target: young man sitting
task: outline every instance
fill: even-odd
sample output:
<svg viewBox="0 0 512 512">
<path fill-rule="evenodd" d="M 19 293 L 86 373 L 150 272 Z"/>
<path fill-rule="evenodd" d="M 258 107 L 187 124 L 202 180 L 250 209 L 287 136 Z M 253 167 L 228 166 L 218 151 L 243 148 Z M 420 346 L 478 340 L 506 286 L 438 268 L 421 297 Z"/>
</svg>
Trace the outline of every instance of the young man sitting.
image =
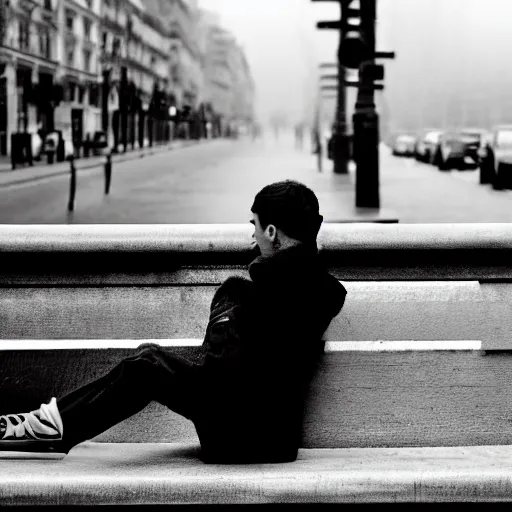
<svg viewBox="0 0 512 512">
<path fill-rule="evenodd" d="M 31 412 L 0 416 L 0 457 L 34 456 L 40 458 L 61 458 L 79 443 L 93 438 L 111 427 L 145 408 L 152 401 L 156 401 L 194 422 L 201 446 L 201 459 L 208 463 L 263 463 L 292 461 L 296 459 L 301 438 L 305 392 L 324 348 L 322 335 L 343 306 L 346 294 L 344 287 L 322 267 L 319 261 L 316 240 L 322 221 L 316 196 L 309 188 L 295 181 L 283 181 L 266 186 L 256 195 L 252 209 L 254 230 L 253 239 L 261 254 L 249 266 L 250 279 L 234 277 L 226 280 L 217 290 L 212 301 L 199 363 L 179 357 L 173 350 L 154 345 L 141 345 L 133 355 L 124 359 L 106 375 Z"/>
</svg>

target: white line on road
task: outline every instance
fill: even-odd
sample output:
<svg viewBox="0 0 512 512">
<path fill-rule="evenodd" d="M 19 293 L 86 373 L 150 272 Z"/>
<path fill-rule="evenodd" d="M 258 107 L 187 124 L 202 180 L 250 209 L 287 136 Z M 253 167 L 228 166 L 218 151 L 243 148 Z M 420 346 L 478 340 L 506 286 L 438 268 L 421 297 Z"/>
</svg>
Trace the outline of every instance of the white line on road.
<svg viewBox="0 0 512 512">
<path fill-rule="evenodd" d="M 402 340 L 400 341 L 336 341 L 326 342 L 326 352 L 346 352 L 350 351 L 369 352 L 389 352 L 412 351 L 470 351 L 481 350 L 482 342 L 478 340 L 442 340 L 426 341 Z"/>
<path fill-rule="evenodd" d="M 163 347 L 196 347 L 202 345 L 203 339 L 147 339 L 125 340 L 114 339 L 92 340 L 53 340 L 49 339 L 41 340 L 29 340 L 19 339 L 17 340 L 0 340 L 0 351 L 45 350 L 112 349 L 133 349 L 138 347 L 142 344 L 157 344 Z M 328 341 L 325 348 L 326 352 L 392 352 L 415 351 L 476 351 L 481 350 L 482 342 L 478 340 L 437 340 L 427 341 L 402 340 L 398 341 Z"/>
</svg>

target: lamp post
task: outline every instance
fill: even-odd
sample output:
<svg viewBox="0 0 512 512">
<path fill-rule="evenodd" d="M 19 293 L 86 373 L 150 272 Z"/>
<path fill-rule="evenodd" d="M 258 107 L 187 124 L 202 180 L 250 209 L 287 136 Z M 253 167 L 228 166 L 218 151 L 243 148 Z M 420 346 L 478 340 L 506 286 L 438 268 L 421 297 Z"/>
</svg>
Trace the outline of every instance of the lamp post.
<svg viewBox="0 0 512 512">
<path fill-rule="evenodd" d="M 342 85 L 358 87 L 356 111 L 353 117 L 354 135 L 353 153 L 356 164 L 356 207 L 379 208 L 379 121 L 374 102 L 374 90 L 383 88 L 382 83 L 374 83 L 384 78 L 384 67 L 375 63 L 376 58 L 394 58 L 394 52 L 377 52 L 375 46 L 376 0 L 360 0 L 356 3 L 352 0 L 340 0 L 342 11 L 342 18 L 340 22 L 320 22 L 317 28 L 339 28 L 342 32 L 338 54 L 339 68 L 359 69 L 359 80 L 355 82 L 347 81 L 341 72 L 338 76 L 338 117 L 343 108 L 340 92 Z M 323 86 L 321 90 L 331 90 L 331 86 Z M 339 153 L 339 147 L 334 150 Z"/>
<path fill-rule="evenodd" d="M 374 99 L 374 81 L 384 79 L 384 67 L 375 65 L 376 47 L 375 27 L 376 15 L 376 0 L 364 0 L 360 2 L 361 16 L 360 30 L 363 35 L 368 53 L 368 58 L 362 61 L 359 70 L 359 88 L 353 117 L 354 133 L 354 151 L 356 163 L 356 207 L 380 208 L 379 157 L 379 118 Z"/>
<path fill-rule="evenodd" d="M 144 144 L 146 132 L 147 120 L 147 112 L 149 107 L 147 102 L 141 102 L 141 108 L 139 118 L 139 145 L 141 149 L 144 148 Z"/>
<path fill-rule="evenodd" d="M 112 70 L 109 68 L 103 70 L 102 95 L 102 129 L 108 136 L 109 120 L 108 103 L 110 91 L 110 83 Z"/>
<path fill-rule="evenodd" d="M 176 106 L 172 105 L 168 108 L 169 130 L 169 142 L 171 142 L 174 138 L 174 124 L 177 117 L 178 111 Z"/>
<path fill-rule="evenodd" d="M 329 153 L 332 157 L 334 164 L 334 173 L 339 174 L 348 174 L 348 163 L 350 159 L 349 142 L 346 115 L 346 89 L 345 84 L 346 72 L 346 68 L 343 62 L 343 49 L 344 31 L 347 21 L 349 12 L 346 0 L 311 0 L 314 1 L 337 1 L 340 7 L 340 21 L 322 21 L 317 23 L 317 29 L 334 29 L 340 32 L 338 51 L 338 61 L 336 65 L 337 71 L 336 75 L 329 75 L 321 78 L 325 78 L 337 80 L 336 108 L 331 138 L 329 142 L 330 149 Z"/>
<path fill-rule="evenodd" d="M 340 37 L 338 49 L 338 85 L 336 103 L 336 110 L 331 139 L 332 150 L 332 156 L 334 164 L 334 173 L 339 174 L 348 174 L 348 164 L 350 159 L 349 140 L 347 130 L 346 107 L 346 89 L 345 85 L 346 73 L 346 69 L 342 62 L 342 54 L 343 26 L 346 22 L 345 14 L 346 10 L 342 2 L 340 3 L 341 11 L 341 24 Z"/>
<path fill-rule="evenodd" d="M 127 70 L 127 66 L 121 66 L 121 78 L 120 82 L 119 103 L 120 114 L 121 128 L 121 143 L 123 147 L 123 152 L 126 152 L 128 139 L 128 89 Z"/>
</svg>

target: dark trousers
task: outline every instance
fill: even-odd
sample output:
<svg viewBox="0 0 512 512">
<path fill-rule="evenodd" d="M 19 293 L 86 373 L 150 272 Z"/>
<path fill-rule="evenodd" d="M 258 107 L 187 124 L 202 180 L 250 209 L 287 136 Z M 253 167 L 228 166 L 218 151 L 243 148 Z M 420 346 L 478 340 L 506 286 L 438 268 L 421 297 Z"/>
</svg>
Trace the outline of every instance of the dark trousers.
<svg viewBox="0 0 512 512">
<path fill-rule="evenodd" d="M 63 441 L 67 449 L 96 436 L 145 408 L 153 400 L 168 407 L 175 412 L 189 419 L 193 418 L 193 406 L 197 403 L 194 396 L 197 385 L 196 373 L 199 366 L 175 354 L 172 350 L 148 344 L 140 346 L 134 355 L 124 359 L 106 375 L 66 395 L 57 402 L 63 423 Z"/>
</svg>

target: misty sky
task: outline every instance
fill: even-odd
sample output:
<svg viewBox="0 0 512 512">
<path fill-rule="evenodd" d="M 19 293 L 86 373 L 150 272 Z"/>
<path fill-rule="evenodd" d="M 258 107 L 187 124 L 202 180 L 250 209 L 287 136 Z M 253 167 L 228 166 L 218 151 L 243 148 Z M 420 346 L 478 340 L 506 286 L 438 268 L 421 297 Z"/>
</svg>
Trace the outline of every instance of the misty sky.
<svg viewBox="0 0 512 512">
<path fill-rule="evenodd" d="M 330 31 L 316 31 L 315 22 L 321 19 L 336 19 L 339 15 L 339 6 L 328 2 L 314 4 L 308 0 L 200 0 L 199 6 L 220 13 L 222 24 L 233 32 L 245 49 L 256 82 L 257 92 L 256 111 L 264 123 L 274 111 L 287 111 L 291 122 L 299 120 L 316 89 L 317 79 L 317 62 L 324 60 L 334 61 L 336 49 L 336 35 Z"/>
<path fill-rule="evenodd" d="M 386 70 L 385 91 L 377 94 L 385 108 L 386 122 L 394 128 L 416 129 L 425 126 L 448 127 L 467 123 L 485 125 L 501 122 L 512 122 L 512 66 L 510 56 L 512 44 L 512 0 L 378 0 L 378 18 L 377 33 L 380 50 L 394 50 L 398 55 L 396 61 L 385 61 Z M 286 111 L 292 123 L 301 118 L 318 90 L 318 63 L 335 60 L 338 36 L 335 31 L 317 31 L 315 21 L 339 18 L 339 6 L 333 2 L 312 2 L 308 0 L 198 0 L 201 7 L 218 12 L 225 27 L 232 31 L 245 48 L 257 87 L 257 112 L 264 123 L 275 110 Z"/>
</svg>

